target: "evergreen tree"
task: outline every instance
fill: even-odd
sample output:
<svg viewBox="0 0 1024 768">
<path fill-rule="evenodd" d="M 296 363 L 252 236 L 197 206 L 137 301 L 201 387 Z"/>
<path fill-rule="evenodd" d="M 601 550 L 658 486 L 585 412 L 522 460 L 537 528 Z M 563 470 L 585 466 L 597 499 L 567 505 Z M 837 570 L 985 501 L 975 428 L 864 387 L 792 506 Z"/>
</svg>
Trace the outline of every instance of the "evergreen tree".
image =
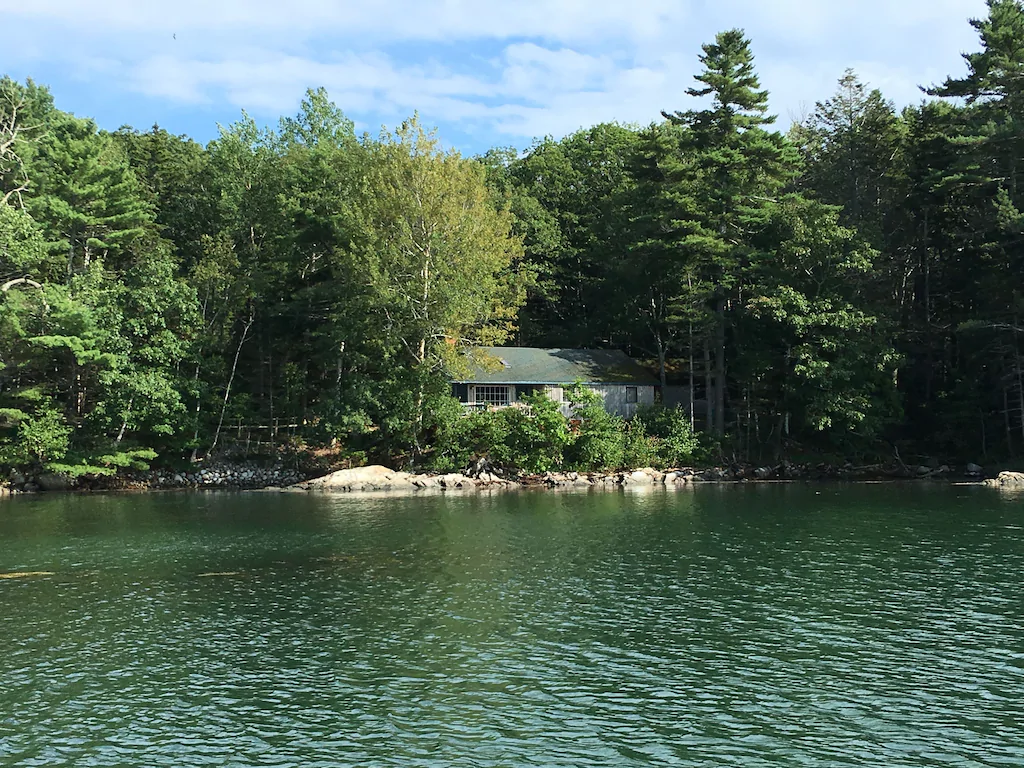
<svg viewBox="0 0 1024 768">
<path fill-rule="evenodd" d="M 705 69 L 695 77 L 701 85 L 686 92 L 692 97 L 711 97 L 711 104 L 705 109 L 663 114 L 673 124 L 683 128 L 679 151 L 667 174 L 677 212 L 673 218 L 677 249 L 695 262 L 702 282 L 710 285 L 709 308 L 715 325 L 710 343 L 714 358 L 714 374 L 709 401 L 715 434 L 724 435 L 727 382 L 726 352 L 730 310 L 737 306 L 743 264 L 749 254 L 751 237 L 767 220 L 767 206 L 794 177 L 798 169 L 798 159 L 792 146 L 778 133 L 765 129 L 775 121 L 767 112 L 768 93 L 760 89 L 749 41 L 739 29 L 718 34 L 714 43 L 704 45 L 700 60 Z"/>
</svg>

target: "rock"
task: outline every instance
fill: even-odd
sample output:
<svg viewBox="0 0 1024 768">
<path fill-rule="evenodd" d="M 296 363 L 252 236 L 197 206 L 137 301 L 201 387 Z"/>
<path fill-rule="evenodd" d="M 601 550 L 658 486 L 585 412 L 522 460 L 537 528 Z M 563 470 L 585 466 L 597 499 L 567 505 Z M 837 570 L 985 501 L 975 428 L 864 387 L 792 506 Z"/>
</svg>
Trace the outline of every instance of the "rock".
<svg viewBox="0 0 1024 768">
<path fill-rule="evenodd" d="M 475 487 L 476 482 L 471 478 L 459 473 L 449 473 L 451 474 L 442 475 L 439 479 L 442 488 L 448 490 L 470 488 Z"/>
<path fill-rule="evenodd" d="M 915 473 L 918 477 L 923 477 L 930 474 L 932 470 L 928 467 L 923 465 L 916 468 Z"/>
<path fill-rule="evenodd" d="M 52 492 L 67 491 L 74 487 L 75 483 L 71 478 L 65 475 L 52 473 L 44 473 L 38 477 L 36 481 L 41 490 L 48 492 Z"/>
<path fill-rule="evenodd" d="M 33 482 L 27 482 L 22 485 L 22 490 L 27 493 L 32 493 L 40 491 L 40 486 Z"/>
<path fill-rule="evenodd" d="M 972 463 L 968 463 L 965 469 L 965 475 L 972 477 L 980 477 L 983 472 L 983 468 L 979 465 Z"/>
<path fill-rule="evenodd" d="M 987 480 L 985 484 L 993 487 L 1016 488 L 1020 488 L 1024 487 L 1024 473 L 1018 472 L 1004 471 L 999 474 L 997 478 Z"/>
<path fill-rule="evenodd" d="M 772 468 L 766 467 L 760 467 L 754 470 L 754 475 L 756 479 L 760 480 L 764 480 L 770 478 L 773 474 Z"/>
<path fill-rule="evenodd" d="M 654 480 L 650 474 L 643 470 L 637 470 L 623 476 L 623 484 L 630 485 L 648 485 L 653 484 Z"/>
<path fill-rule="evenodd" d="M 411 489 L 415 488 L 408 473 L 395 471 L 379 465 L 341 470 L 323 477 L 308 481 L 305 485 L 311 490 L 325 490 L 342 491 Z"/>
</svg>

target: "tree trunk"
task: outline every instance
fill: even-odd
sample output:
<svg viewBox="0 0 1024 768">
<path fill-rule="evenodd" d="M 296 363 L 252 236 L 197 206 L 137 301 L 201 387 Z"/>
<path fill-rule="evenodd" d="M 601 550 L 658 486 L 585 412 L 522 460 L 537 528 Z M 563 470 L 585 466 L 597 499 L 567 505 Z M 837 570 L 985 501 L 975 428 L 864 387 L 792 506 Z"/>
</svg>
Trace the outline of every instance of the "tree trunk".
<svg viewBox="0 0 1024 768">
<path fill-rule="evenodd" d="M 250 316 L 243 330 L 233 361 L 228 381 L 226 386 L 217 428 L 216 429 L 213 441 L 207 455 L 212 455 L 217 446 L 222 428 L 227 406 L 241 351 L 244 344 L 248 338 L 248 334 L 254 322 L 255 316 L 255 311 L 250 309 Z"/>
<path fill-rule="evenodd" d="M 660 331 L 655 331 L 655 337 L 659 366 L 659 375 L 663 396 L 667 384 L 666 361 L 666 351 Z"/>
<path fill-rule="evenodd" d="M 1009 406 L 1008 388 L 1004 385 L 1003 389 L 1004 411 L 1004 420 L 1007 444 L 1008 455 L 1013 455 L 1013 444 L 1012 429 Z"/>
<path fill-rule="evenodd" d="M 710 358 L 710 343 L 707 337 L 705 337 L 702 344 L 703 350 L 703 362 L 705 382 L 705 401 L 706 405 L 705 422 L 705 428 L 708 433 L 713 433 L 714 429 L 714 401 L 712 381 L 712 372 Z"/>
<path fill-rule="evenodd" d="M 715 383 L 715 434 L 720 437 L 724 436 L 725 431 L 726 364 L 725 355 L 726 332 L 725 325 L 725 298 L 719 298 L 716 303 L 715 371 L 714 375 Z"/>
<path fill-rule="evenodd" d="M 689 416 L 691 432 L 695 431 L 695 420 L 694 407 L 695 391 L 694 368 L 693 341 L 693 330 L 692 319 L 688 324 L 688 372 L 689 406 Z"/>
<path fill-rule="evenodd" d="M 115 440 L 115 446 L 119 446 L 123 439 L 126 432 L 128 418 L 130 415 L 134 400 L 134 395 L 129 400 L 128 408 L 123 420 L 118 434 Z"/>
</svg>

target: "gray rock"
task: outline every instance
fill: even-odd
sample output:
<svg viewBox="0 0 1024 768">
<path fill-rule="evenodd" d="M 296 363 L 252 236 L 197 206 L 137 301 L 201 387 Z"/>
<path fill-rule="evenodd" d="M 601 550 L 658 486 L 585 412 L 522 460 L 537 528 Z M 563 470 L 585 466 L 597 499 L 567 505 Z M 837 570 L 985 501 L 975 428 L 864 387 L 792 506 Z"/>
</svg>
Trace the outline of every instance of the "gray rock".
<svg viewBox="0 0 1024 768">
<path fill-rule="evenodd" d="M 40 489 L 44 491 L 51 492 L 67 491 L 74 487 L 74 481 L 66 475 L 51 473 L 44 473 L 37 478 L 37 482 Z"/>
<path fill-rule="evenodd" d="M 977 477 L 981 476 L 983 472 L 983 468 L 979 465 L 972 463 L 968 463 L 965 469 L 965 475 L 973 477 Z"/>
<path fill-rule="evenodd" d="M 466 476 L 460 473 L 449 473 L 451 474 L 442 475 L 439 480 L 442 487 L 447 490 L 458 489 L 466 489 L 475 487 L 476 483 L 473 479 Z"/>
<path fill-rule="evenodd" d="M 644 470 L 637 470 L 623 476 L 622 484 L 631 485 L 650 485 L 654 483 L 654 478 Z"/>
</svg>

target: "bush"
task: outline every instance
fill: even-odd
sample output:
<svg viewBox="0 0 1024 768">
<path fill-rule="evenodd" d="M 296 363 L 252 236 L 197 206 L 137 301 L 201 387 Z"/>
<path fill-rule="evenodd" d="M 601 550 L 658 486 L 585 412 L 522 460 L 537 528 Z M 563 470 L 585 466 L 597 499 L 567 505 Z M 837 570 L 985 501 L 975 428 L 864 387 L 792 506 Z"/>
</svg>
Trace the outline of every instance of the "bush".
<svg viewBox="0 0 1024 768">
<path fill-rule="evenodd" d="M 657 406 L 642 407 L 634 419 L 628 422 L 605 411 L 600 396 L 578 383 L 567 390 L 574 410 L 571 421 L 562 415 L 559 404 L 543 393 L 524 396 L 523 406 L 464 414 L 461 406 L 438 409 L 447 416 L 437 419 L 440 425 L 427 467 L 439 471 L 462 470 L 478 458 L 486 458 L 496 466 L 531 473 L 540 473 L 562 469 L 593 471 L 631 467 L 672 467 L 694 462 L 701 450 L 699 440 L 690 428 L 689 417 L 682 409 Z"/>
<path fill-rule="evenodd" d="M 440 433 L 428 466 L 433 469 L 445 471 L 464 469 L 476 458 L 485 458 L 497 466 L 533 473 L 551 471 L 561 466 L 564 452 L 570 438 L 568 423 L 559 410 L 559 406 L 543 393 L 523 397 L 524 407 L 511 407 L 494 411 L 479 411 L 459 416 Z"/>
<path fill-rule="evenodd" d="M 503 445 L 495 447 L 494 462 L 501 466 L 515 468 L 532 473 L 553 471 L 562 465 L 565 450 L 571 440 L 567 421 L 560 411 L 559 405 L 542 392 L 523 397 L 524 408 L 508 408 L 495 412 L 495 416 L 504 421 L 508 433 Z"/>
<path fill-rule="evenodd" d="M 633 422 L 641 422 L 649 433 L 655 440 L 657 458 L 655 464 L 664 467 L 678 467 L 695 462 L 702 452 L 699 438 L 691 428 L 689 415 L 682 407 L 642 406 L 635 417 Z"/>
<path fill-rule="evenodd" d="M 569 399 L 573 406 L 573 420 L 577 427 L 574 437 L 566 452 L 566 463 L 573 469 L 584 471 L 619 468 L 623 465 L 625 449 L 624 421 L 619 417 L 609 413 L 605 410 L 600 396 L 578 382 L 569 389 Z"/>
<path fill-rule="evenodd" d="M 624 466 L 630 468 L 653 467 L 663 465 L 659 453 L 659 440 L 655 437 L 648 434 L 645 422 L 639 417 L 635 417 L 630 421 L 625 423 L 623 459 Z"/>
</svg>

